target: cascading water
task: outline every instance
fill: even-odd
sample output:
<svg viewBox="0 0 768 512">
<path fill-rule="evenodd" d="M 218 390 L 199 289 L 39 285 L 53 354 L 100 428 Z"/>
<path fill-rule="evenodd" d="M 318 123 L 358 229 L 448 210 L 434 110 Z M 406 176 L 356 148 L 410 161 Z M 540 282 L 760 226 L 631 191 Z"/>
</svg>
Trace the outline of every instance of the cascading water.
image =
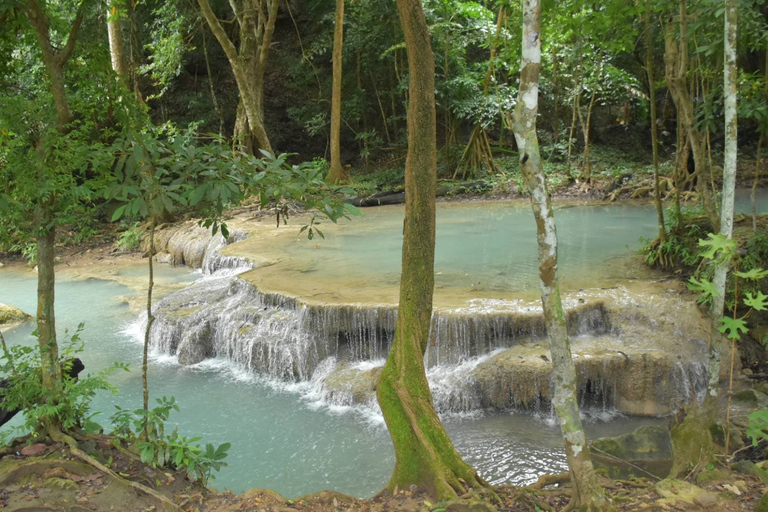
<svg viewBox="0 0 768 512">
<path fill-rule="evenodd" d="M 167 354 L 175 354 L 182 365 L 193 365 L 211 357 L 227 360 L 239 368 L 277 379 L 306 383 L 329 404 L 375 406 L 375 384 L 394 335 L 397 312 L 394 306 L 314 305 L 276 293 L 264 293 L 236 275 L 252 266 L 248 260 L 219 254 L 227 242 L 221 236 L 210 239 L 200 260 L 206 277 L 157 303 L 151 337 L 153 348 Z M 425 363 L 438 411 L 463 413 L 476 410 L 517 408 L 550 411 L 552 376 L 540 307 L 535 302 L 474 300 L 467 308 L 434 311 Z M 696 335 L 657 314 L 645 312 L 646 303 L 621 288 L 593 294 L 581 293 L 564 299 L 579 378 L 579 398 L 584 404 L 604 410 L 616 408 L 623 412 L 647 415 L 665 414 L 701 396 L 706 386 L 705 365 L 694 357 L 695 350 L 682 349 L 668 353 L 649 342 L 649 330 L 658 330 L 662 322 L 692 349 Z M 229 242 L 241 239 L 246 235 L 237 232 Z"/>
</svg>

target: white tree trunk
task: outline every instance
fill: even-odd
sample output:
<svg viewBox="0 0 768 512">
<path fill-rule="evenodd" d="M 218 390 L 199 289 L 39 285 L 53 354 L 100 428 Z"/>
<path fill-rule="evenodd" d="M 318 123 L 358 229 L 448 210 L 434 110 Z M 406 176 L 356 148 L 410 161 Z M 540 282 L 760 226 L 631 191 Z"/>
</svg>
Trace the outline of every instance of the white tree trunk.
<svg viewBox="0 0 768 512">
<path fill-rule="evenodd" d="M 725 56 L 724 79 L 725 135 L 724 166 L 720 233 L 728 239 L 732 238 L 735 183 L 737 160 L 737 84 L 738 76 L 736 47 L 737 39 L 737 0 L 725 0 Z M 727 271 L 730 263 L 729 259 L 718 264 L 715 270 L 714 283 L 717 292 L 714 298 L 712 312 L 713 319 L 712 333 L 710 339 L 709 390 L 710 397 L 716 397 L 719 379 L 721 358 L 720 344 L 721 337 L 717 329 L 719 322 L 724 313 Z"/>
</svg>

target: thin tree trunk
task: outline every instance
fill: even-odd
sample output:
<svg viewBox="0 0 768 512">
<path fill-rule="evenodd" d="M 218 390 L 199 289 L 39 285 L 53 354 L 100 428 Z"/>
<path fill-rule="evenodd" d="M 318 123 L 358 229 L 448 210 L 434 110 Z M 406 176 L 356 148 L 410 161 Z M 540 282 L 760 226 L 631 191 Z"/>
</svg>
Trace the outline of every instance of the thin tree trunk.
<svg viewBox="0 0 768 512">
<path fill-rule="evenodd" d="M 598 84 L 602 76 L 602 50 L 597 55 L 597 73 L 594 87 L 591 96 L 587 111 L 587 115 L 586 122 L 582 122 L 583 138 L 584 138 L 583 165 L 584 171 L 583 175 L 588 184 L 591 182 L 591 160 L 590 156 L 591 142 L 591 122 L 594 106 L 596 100 Z"/>
<path fill-rule="evenodd" d="M 116 2 L 112 1 L 109 7 L 109 12 L 107 22 L 108 35 L 112 68 L 117 74 L 126 86 L 129 87 L 130 75 L 127 63 L 125 58 L 124 41 L 120 20 L 120 14 Z"/>
<path fill-rule="evenodd" d="M 425 372 L 424 357 L 429 337 L 434 283 L 436 155 L 436 115 L 434 93 L 434 63 L 429 34 L 420 0 L 396 0 L 405 37 L 409 66 L 408 150 L 405 175 L 406 201 L 399 308 L 394 340 L 377 388 L 377 397 L 394 445 L 396 457 L 395 469 L 386 489 L 392 492 L 414 485 L 426 489 L 429 494 L 439 500 L 454 498 L 468 489 L 487 486 L 475 470 L 461 459 L 437 416 Z"/>
<path fill-rule="evenodd" d="M 38 289 L 38 302 L 36 318 L 38 327 L 38 342 L 41 358 L 42 385 L 49 390 L 54 390 L 61 380 L 61 370 L 58 359 L 58 348 L 56 336 L 54 303 L 55 271 L 55 229 L 54 206 L 55 197 L 38 198 L 35 213 L 37 237 Z M 36 0 L 28 0 L 23 8 L 34 30 L 43 58 L 44 63 L 51 85 L 51 89 L 57 114 L 57 125 L 60 132 L 65 135 L 70 129 L 69 125 L 73 118 L 66 93 L 64 71 L 66 64 L 73 53 L 80 28 L 82 24 L 86 2 L 82 2 L 79 7 L 69 34 L 63 47 L 55 48 L 51 42 L 49 22 L 44 12 Z M 42 165 L 38 170 L 38 178 L 41 191 L 45 188 L 47 178 L 45 169 Z M 60 430 L 61 424 L 49 424 L 45 426 L 48 432 Z M 48 148 L 38 147 L 44 159 Z"/>
<path fill-rule="evenodd" d="M 650 5 L 650 0 L 645 0 L 645 17 L 644 15 L 645 29 L 646 61 L 646 70 L 649 86 L 650 116 L 653 162 L 654 198 L 657 214 L 657 219 L 659 231 L 659 242 L 663 244 L 666 240 L 666 234 L 663 209 L 661 198 L 659 183 L 659 164 L 658 141 L 656 91 L 654 73 L 653 53 L 650 14 L 651 10 Z"/>
<path fill-rule="evenodd" d="M 342 84 L 343 73 L 342 69 L 343 37 L 344 5 L 345 0 L 336 0 L 335 21 L 333 52 L 333 64 L 330 136 L 330 168 L 326 177 L 326 181 L 333 183 L 347 182 L 349 177 L 341 163 L 340 134 L 341 124 Z"/>
<path fill-rule="evenodd" d="M 219 136 L 223 136 L 224 119 L 224 115 L 217 98 L 211 72 L 205 30 L 202 31 L 203 43 L 203 49 L 205 62 L 208 81 L 213 107 L 219 118 Z"/>
<path fill-rule="evenodd" d="M 729 239 L 732 238 L 736 167 L 737 163 L 737 101 L 738 71 L 736 59 L 737 17 L 737 0 L 725 0 L 725 52 L 724 85 L 725 136 L 723 186 L 720 230 L 720 234 Z M 712 309 L 712 324 L 710 343 L 709 378 L 708 395 L 714 398 L 718 393 L 721 358 L 720 346 L 722 337 L 718 331 L 719 319 L 723 316 L 726 290 L 726 278 L 730 261 L 730 257 L 716 264 L 714 279 L 715 292 Z"/>
<path fill-rule="evenodd" d="M 562 428 L 573 487 L 572 504 L 587 510 L 601 510 L 607 508 L 610 503 L 598 481 L 589 455 L 587 442 L 579 414 L 576 390 L 577 383 L 557 277 L 557 241 L 556 226 L 541 160 L 536 129 L 536 120 L 538 109 L 539 80 L 541 71 L 541 8 L 539 0 L 523 0 L 523 22 L 521 75 L 519 97 L 515 110 L 513 127 L 520 154 L 521 169 L 529 192 L 537 228 L 539 271 L 541 281 L 542 303 L 554 370 L 554 394 L 553 403 Z"/>
<path fill-rule="evenodd" d="M 153 262 L 155 251 L 155 227 L 156 223 L 154 215 L 150 218 L 149 241 L 149 255 L 148 262 L 149 276 L 147 296 L 147 322 L 145 331 L 142 362 L 143 409 L 145 413 L 148 412 L 149 401 L 148 382 L 148 352 L 150 341 L 151 328 L 154 321 L 154 317 L 152 313 L 152 295 L 154 283 L 154 275 Z M 148 418 L 145 414 L 143 430 L 144 432 L 144 439 L 148 439 Z"/>
</svg>

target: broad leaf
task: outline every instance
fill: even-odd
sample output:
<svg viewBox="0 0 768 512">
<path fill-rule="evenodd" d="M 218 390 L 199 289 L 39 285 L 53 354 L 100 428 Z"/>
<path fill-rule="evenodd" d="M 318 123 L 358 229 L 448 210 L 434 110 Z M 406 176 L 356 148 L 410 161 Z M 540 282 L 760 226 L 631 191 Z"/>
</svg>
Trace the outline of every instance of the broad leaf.
<svg viewBox="0 0 768 512">
<path fill-rule="evenodd" d="M 730 339 L 736 340 L 740 339 L 741 335 L 747 333 L 748 329 L 746 323 L 743 319 L 735 319 L 728 317 L 721 317 L 720 321 L 722 325 L 718 327 L 718 331 L 723 334 L 727 333 L 727 337 Z M 738 332 L 741 331 L 741 334 Z"/>
</svg>

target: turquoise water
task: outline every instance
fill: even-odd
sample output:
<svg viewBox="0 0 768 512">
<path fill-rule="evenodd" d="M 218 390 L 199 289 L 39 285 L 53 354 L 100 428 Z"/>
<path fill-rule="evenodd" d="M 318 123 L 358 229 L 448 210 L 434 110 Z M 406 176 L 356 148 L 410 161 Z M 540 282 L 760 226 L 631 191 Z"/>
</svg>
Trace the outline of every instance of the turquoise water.
<svg viewBox="0 0 768 512">
<path fill-rule="evenodd" d="M 440 203 L 437 208 L 435 283 L 438 291 L 456 288 L 493 292 L 538 292 L 538 267 L 535 223 L 528 201 Z M 615 280 L 647 276 L 647 269 L 630 258 L 643 244 L 642 239 L 653 239 L 658 231 L 655 209 L 648 205 L 613 204 L 604 206 L 582 206 L 558 207 L 555 211 L 558 236 L 559 278 L 564 290 L 611 285 Z M 363 278 L 372 285 L 396 285 L 399 281 L 404 210 L 402 206 L 364 209 L 364 217 L 332 230 L 324 240 L 299 239 L 285 247 L 293 268 L 303 273 L 295 279 L 330 281 Z M 737 196 L 737 211 L 751 212 L 747 191 L 741 189 Z M 768 193 L 760 191 L 758 197 L 758 211 L 768 211 Z"/>
<path fill-rule="evenodd" d="M 222 361 L 208 361 L 194 367 L 180 367 L 173 357 L 154 355 L 148 368 L 151 396 L 175 396 L 182 408 L 171 420 L 186 435 L 202 435 L 208 443 L 232 442 L 227 468 L 222 469 L 213 485 L 239 492 L 256 487 L 268 487 L 290 497 L 330 488 L 364 498 L 373 495 L 385 485 L 394 465 L 393 448 L 380 416 L 370 410 L 329 406 L 318 401 L 303 384 L 288 384 L 241 372 Z M 534 227 L 529 208 L 523 204 L 510 208 L 478 203 L 439 208 L 437 286 L 451 286 L 456 282 L 513 290 L 534 286 L 535 258 Z M 129 310 L 124 298 L 135 293 L 127 287 L 107 280 L 68 280 L 59 278 L 56 290 L 56 319 L 61 342 L 65 328 L 73 331 L 79 322 L 85 322 L 83 359 L 87 372 L 96 372 L 117 360 L 131 364 L 132 372 L 115 374 L 113 381 L 120 389 L 118 395 L 100 394 L 94 401 L 94 409 L 103 412 L 96 420 L 106 426 L 115 405 L 131 408 L 141 407 L 141 346 L 136 337 L 137 316 Z M 444 417 L 446 427 L 459 451 L 492 483 L 528 483 L 544 472 L 562 472 L 565 468 L 561 434 L 550 415 L 497 414 Z M 585 274 L 606 273 L 610 261 L 624 262 L 626 255 L 639 246 L 638 238 L 655 234 L 655 216 L 651 207 L 614 206 L 561 208 L 557 213 L 564 281 L 576 284 Z M 395 209 L 366 210 L 368 228 L 359 233 L 347 228 L 323 241 L 323 249 L 341 260 L 335 260 L 345 275 L 375 273 L 399 277 L 401 214 Z M 0 301 L 33 313 L 36 306 L 36 275 L 7 268 L 0 270 Z M 597 416 L 586 423 L 591 438 L 612 435 L 662 420 Z M 157 268 L 159 279 L 165 283 L 190 282 L 200 277 L 182 268 L 172 269 L 162 265 Z M 32 324 L 5 333 L 9 343 L 31 343 Z M 142 275 L 140 269 L 132 268 L 121 272 L 126 276 Z M 315 260 L 308 269 L 328 266 Z M 768 206 L 768 199 L 762 195 L 762 210 Z M 356 255 L 346 254 L 354 246 Z M 302 247 L 290 249 L 298 254 Z"/>
<path fill-rule="evenodd" d="M 300 384 L 281 383 L 238 372 L 222 361 L 210 361 L 194 367 L 180 367 L 173 358 L 155 355 L 148 366 L 151 397 L 174 395 L 183 409 L 170 420 L 183 434 L 202 435 L 207 443 L 232 442 L 227 466 L 218 474 L 214 486 L 240 492 L 253 487 L 267 487 L 291 497 L 328 488 L 361 497 L 372 496 L 385 485 L 395 463 L 389 435 L 379 416 L 371 411 L 325 405 L 315 401 Z M 106 426 L 115 405 L 138 409 L 142 403 L 140 366 L 142 349 L 131 330 L 136 328 L 136 317 L 123 302 L 123 297 L 132 293 L 127 287 L 105 280 L 70 281 L 58 279 L 56 294 L 57 327 L 62 341 L 64 329 L 74 330 L 81 321 L 85 322 L 83 359 L 87 372 L 95 372 L 117 361 L 130 363 L 132 372 L 115 374 L 113 381 L 120 389 L 117 395 L 102 393 L 93 401 L 94 410 L 103 411 L 95 420 Z M 491 482 L 529 483 L 545 472 L 560 472 L 566 468 L 559 429 L 550 416 L 536 418 L 518 413 L 445 417 L 446 427 L 460 452 Z M 36 304 L 35 275 L 4 269 L 0 271 L 0 302 L 11 303 L 33 313 Z M 615 418 L 608 422 L 596 420 L 588 424 L 594 437 L 625 431 L 656 420 Z M 5 333 L 9 343 L 32 343 L 30 324 Z M 187 271 L 160 266 L 158 271 L 169 280 L 190 280 L 200 276 Z"/>
</svg>

